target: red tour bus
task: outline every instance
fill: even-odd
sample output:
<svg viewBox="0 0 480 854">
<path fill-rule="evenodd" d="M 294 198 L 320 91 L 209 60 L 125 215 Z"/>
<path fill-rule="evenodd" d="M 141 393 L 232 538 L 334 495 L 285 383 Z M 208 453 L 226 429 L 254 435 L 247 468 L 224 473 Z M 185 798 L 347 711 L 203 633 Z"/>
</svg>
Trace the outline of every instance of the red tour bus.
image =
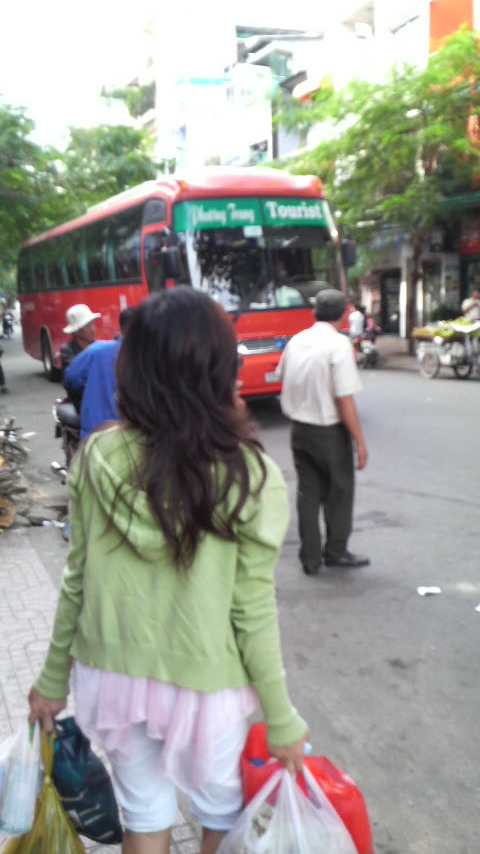
<svg viewBox="0 0 480 854">
<path fill-rule="evenodd" d="M 42 360 L 48 379 L 59 379 L 59 347 L 68 338 L 63 332 L 66 310 L 75 303 L 87 303 L 92 311 L 102 313 L 97 323 L 97 338 L 111 338 L 118 329 L 118 314 L 124 307 L 138 304 L 147 294 L 183 283 L 206 291 L 229 312 L 236 329 L 244 396 L 279 393 L 280 387 L 275 371 L 282 351 L 290 336 L 312 324 L 312 306 L 316 293 L 325 283 L 346 291 L 344 267 L 355 260 L 352 241 L 341 241 L 318 177 L 294 176 L 272 168 L 233 168 L 209 168 L 190 180 L 172 176 L 145 183 L 109 199 L 89 210 L 87 214 L 27 241 L 21 248 L 18 267 L 18 287 L 25 350 L 34 358 Z"/>
</svg>

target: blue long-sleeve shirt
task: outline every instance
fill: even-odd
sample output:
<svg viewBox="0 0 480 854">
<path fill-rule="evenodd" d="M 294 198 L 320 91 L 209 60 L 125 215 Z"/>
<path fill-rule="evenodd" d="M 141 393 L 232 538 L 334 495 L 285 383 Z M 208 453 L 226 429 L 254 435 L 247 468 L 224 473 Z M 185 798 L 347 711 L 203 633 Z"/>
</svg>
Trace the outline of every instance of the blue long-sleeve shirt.
<svg viewBox="0 0 480 854">
<path fill-rule="evenodd" d="M 93 343 L 76 356 L 65 372 L 64 382 L 67 392 L 82 393 L 80 413 L 80 437 L 84 438 L 101 423 L 107 420 L 118 420 L 118 415 L 115 399 L 115 365 L 121 343 L 120 339 L 112 341 L 98 341 Z"/>
</svg>

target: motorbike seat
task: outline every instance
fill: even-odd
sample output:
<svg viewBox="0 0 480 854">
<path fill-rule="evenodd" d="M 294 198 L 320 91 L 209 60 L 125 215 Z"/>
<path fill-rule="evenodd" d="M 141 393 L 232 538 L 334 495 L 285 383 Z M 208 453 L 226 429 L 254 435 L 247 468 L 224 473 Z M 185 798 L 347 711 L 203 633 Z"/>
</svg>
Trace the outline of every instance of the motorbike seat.
<svg viewBox="0 0 480 854">
<path fill-rule="evenodd" d="M 80 428 L 80 417 L 72 402 L 63 402 L 58 404 L 57 403 L 56 412 L 59 421 L 72 428 Z"/>
</svg>

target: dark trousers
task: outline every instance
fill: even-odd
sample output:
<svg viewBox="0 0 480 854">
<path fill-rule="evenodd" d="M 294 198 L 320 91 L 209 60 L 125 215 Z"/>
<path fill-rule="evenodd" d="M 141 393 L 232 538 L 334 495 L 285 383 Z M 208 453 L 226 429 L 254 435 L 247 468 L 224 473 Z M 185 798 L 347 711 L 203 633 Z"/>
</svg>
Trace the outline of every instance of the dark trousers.
<svg viewBox="0 0 480 854">
<path fill-rule="evenodd" d="M 343 423 L 325 427 L 293 421 L 291 433 L 291 444 L 297 476 L 297 510 L 300 545 L 299 557 L 302 565 L 314 569 L 322 563 L 322 546 L 319 515 L 322 507 L 325 525 L 325 557 L 336 558 L 345 552 L 352 527 L 354 488 L 354 461 L 352 440 Z"/>
</svg>

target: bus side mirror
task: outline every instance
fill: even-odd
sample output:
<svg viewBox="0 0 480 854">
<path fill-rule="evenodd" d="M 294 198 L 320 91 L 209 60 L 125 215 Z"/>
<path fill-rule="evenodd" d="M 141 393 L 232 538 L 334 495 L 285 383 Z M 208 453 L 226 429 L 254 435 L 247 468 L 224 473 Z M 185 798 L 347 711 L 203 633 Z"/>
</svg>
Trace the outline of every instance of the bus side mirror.
<svg viewBox="0 0 480 854">
<path fill-rule="evenodd" d="M 356 242 L 351 239 L 342 239 L 341 244 L 341 252 L 343 264 L 346 268 L 351 267 L 355 265 L 357 259 Z"/>
<path fill-rule="evenodd" d="M 178 248 L 174 246 L 165 247 L 162 251 L 164 266 L 164 274 L 166 278 L 172 278 L 176 279 L 180 277 L 180 266 Z"/>
</svg>

